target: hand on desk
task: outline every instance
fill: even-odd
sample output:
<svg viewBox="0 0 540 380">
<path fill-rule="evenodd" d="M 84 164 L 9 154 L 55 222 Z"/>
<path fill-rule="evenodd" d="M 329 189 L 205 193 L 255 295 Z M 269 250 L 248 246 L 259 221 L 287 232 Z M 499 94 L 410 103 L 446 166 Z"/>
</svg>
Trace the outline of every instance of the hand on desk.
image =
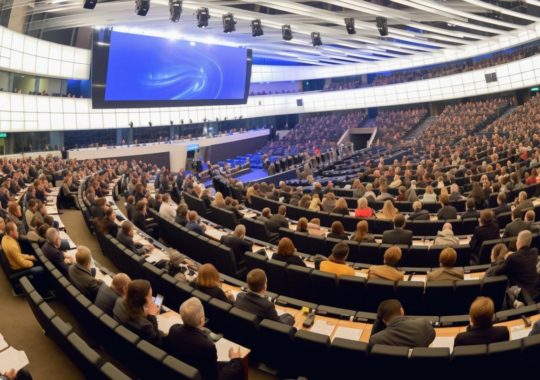
<svg viewBox="0 0 540 380">
<path fill-rule="evenodd" d="M 236 352 L 232 346 L 229 350 L 229 357 L 231 360 L 239 358 L 241 358 L 240 346 L 239 345 L 237 350 Z"/>
<path fill-rule="evenodd" d="M 228 300 L 232 303 L 236 302 L 235 301 L 235 298 L 233 293 L 229 290 L 225 290 L 224 292 Z"/>
</svg>

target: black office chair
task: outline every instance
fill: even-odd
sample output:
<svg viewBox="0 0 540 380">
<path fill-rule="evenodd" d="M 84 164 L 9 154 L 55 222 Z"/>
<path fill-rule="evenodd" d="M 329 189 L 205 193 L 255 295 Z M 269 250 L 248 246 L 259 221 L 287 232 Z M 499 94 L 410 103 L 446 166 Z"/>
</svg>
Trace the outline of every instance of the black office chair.
<svg viewBox="0 0 540 380">
<path fill-rule="evenodd" d="M 265 269 L 268 281 L 268 289 L 273 292 L 280 294 L 286 294 L 288 289 L 287 276 L 286 270 L 287 264 L 282 261 L 270 259 L 266 263 Z"/>
<path fill-rule="evenodd" d="M 385 376 L 391 376 L 403 374 L 403 369 L 407 368 L 409 348 L 408 347 L 394 346 L 375 344 L 371 349 L 368 358 L 372 368 L 385 368 Z"/>
<path fill-rule="evenodd" d="M 495 307 L 495 311 L 498 311 L 502 309 L 505 297 L 505 292 L 507 287 L 508 279 L 506 276 L 495 276 L 491 277 L 484 277 L 482 281 L 481 295 L 492 299 Z"/>
<path fill-rule="evenodd" d="M 245 253 L 245 262 L 248 272 L 254 269 L 260 269 L 265 270 L 268 259 L 266 255 L 265 255 L 249 251 Z"/>
<path fill-rule="evenodd" d="M 220 300 L 221 299 L 212 298 L 205 306 L 205 313 L 208 320 L 206 326 L 211 330 L 218 333 L 221 333 L 225 331 L 231 317 L 229 312 L 232 307 L 230 303 Z"/>
<path fill-rule="evenodd" d="M 431 315 L 441 315 L 454 314 L 449 311 L 449 300 L 452 300 L 454 293 L 454 287 L 452 282 L 448 281 L 430 281 L 426 283 L 424 303 L 426 305 L 425 312 Z"/>
<path fill-rule="evenodd" d="M 354 310 L 360 310 L 365 309 L 364 304 L 365 287 L 366 279 L 362 277 L 354 276 L 340 276 L 338 279 L 338 285 L 337 287 L 339 302 L 343 307 Z"/>
<path fill-rule="evenodd" d="M 429 348 L 427 347 L 418 347 L 412 349 L 409 359 L 408 366 L 408 370 L 412 373 L 432 373 L 435 371 L 439 371 L 444 374 L 448 369 L 450 365 L 450 352 L 448 348 L 444 347 Z"/>
<path fill-rule="evenodd" d="M 353 374 L 358 374 L 366 371 L 366 367 L 369 367 L 367 358 L 368 348 L 368 344 L 364 342 L 360 342 L 341 338 L 335 338 L 332 342 L 329 347 L 328 362 L 333 363 L 333 365 L 327 367 L 326 377 L 329 378 L 343 379 L 348 378 Z"/>
<path fill-rule="evenodd" d="M 513 373 L 514 365 L 520 365 L 522 357 L 522 353 L 523 339 L 517 339 L 508 341 L 492 343 L 488 345 L 487 360 L 487 366 L 490 370 L 491 373 L 496 374 L 508 373 L 509 369 Z M 512 363 L 512 366 L 508 366 L 508 363 Z"/>
<path fill-rule="evenodd" d="M 408 281 L 398 281 L 395 288 L 396 297 L 401 303 L 403 307 L 407 314 L 414 315 L 421 315 L 425 313 L 423 301 L 424 297 L 424 282 Z"/>
<path fill-rule="evenodd" d="M 339 302 L 339 298 L 337 295 L 337 278 L 336 274 L 323 272 L 315 270 L 311 273 L 312 297 L 311 301 L 321 305 L 340 306 Z"/>
<path fill-rule="evenodd" d="M 265 343 L 260 345 L 260 355 L 263 361 L 271 367 L 280 369 L 280 373 L 282 377 L 295 375 L 292 365 L 294 362 L 295 354 L 292 345 L 295 328 L 279 322 L 266 319 L 260 323 L 259 327 L 260 341 Z"/>
<path fill-rule="evenodd" d="M 288 265 L 286 269 L 287 275 L 288 285 L 288 294 L 289 296 L 303 300 L 312 300 L 311 289 L 311 275 L 312 269 L 295 265 Z"/>
<path fill-rule="evenodd" d="M 394 287 L 395 285 L 393 281 L 391 281 L 380 279 L 369 279 L 366 283 L 364 300 L 365 300 L 365 310 L 371 312 L 376 312 L 380 303 L 385 300 L 395 298 L 395 294 Z"/>
<path fill-rule="evenodd" d="M 462 375 L 472 368 L 486 368 L 487 349 L 487 345 L 483 344 L 484 345 L 478 345 L 460 346 L 454 347 L 451 358 L 451 366 L 452 374 L 457 376 Z"/>
<path fill-rule="evenodd" d="M 480 294 L 482 285 L 482 280 L 460 280 L 455 283 L 454 295 L 452 304 L 451 309 L 449 313 L 457 315 L 463 314 L 467 314 L 472 303 Z"/>
<path fill-rule="evenodd" d="M 326 369 L 328 360 L 328 352 L 330 341 L 328 336 L 315 333 L 305 330 L 299 330 L 294 337 L 293 346 L 295 355 L 294 362 L 296 369 L 297 375 L 303 376 L 309 379 L 324 379 Z"/>
</svg>

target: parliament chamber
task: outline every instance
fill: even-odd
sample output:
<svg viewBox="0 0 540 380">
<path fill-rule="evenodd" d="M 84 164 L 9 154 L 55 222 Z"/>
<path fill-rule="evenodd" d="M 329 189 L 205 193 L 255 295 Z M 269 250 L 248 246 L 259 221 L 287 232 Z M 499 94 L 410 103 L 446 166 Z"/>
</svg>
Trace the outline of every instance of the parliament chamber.
<svg viewBox="0 0 540 380">
<path fill-rule="evenodd" d="M 506 377 L 534 366 L 540 355 L 540 7 L 539 1 L 436 0 L 288 1 L 101 1 L 5 0 L 0 8 L 0 171 L 0 298 L 4 312 L 0 322 L 0 379 L 340 379 L 383 375 L 421 378 L 479 376 Z"/>
</svg>

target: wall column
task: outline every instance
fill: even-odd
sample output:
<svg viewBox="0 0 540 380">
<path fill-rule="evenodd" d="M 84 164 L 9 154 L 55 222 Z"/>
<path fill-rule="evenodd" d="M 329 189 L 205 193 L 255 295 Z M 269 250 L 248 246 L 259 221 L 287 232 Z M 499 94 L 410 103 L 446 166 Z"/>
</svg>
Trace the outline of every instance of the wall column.
<svg viewBox="0 0 540 380">
<path fill-rule="evenodd" d="M 8 27 L 9 29 L 20 33 L 24 33 L 25 22 L 29 7 L 24 0 L 13 0 L 13 3 L 9 20 Z"/>
</svg>

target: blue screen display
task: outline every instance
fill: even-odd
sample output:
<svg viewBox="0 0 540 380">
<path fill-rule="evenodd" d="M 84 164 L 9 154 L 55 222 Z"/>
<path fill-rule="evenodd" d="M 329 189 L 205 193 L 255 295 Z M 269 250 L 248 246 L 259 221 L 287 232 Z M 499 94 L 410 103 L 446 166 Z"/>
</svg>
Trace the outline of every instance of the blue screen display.
<svg viewBox="0 0 540 380">
<path fill-rule="evenodd" d="M 249 77 L 247 70 L 248 49 L 206 44 L 112 31 L 111 35 L 104 101 L 196 101 L 244 100 L 246 96 L 246 83 Z"/>
</svg>

